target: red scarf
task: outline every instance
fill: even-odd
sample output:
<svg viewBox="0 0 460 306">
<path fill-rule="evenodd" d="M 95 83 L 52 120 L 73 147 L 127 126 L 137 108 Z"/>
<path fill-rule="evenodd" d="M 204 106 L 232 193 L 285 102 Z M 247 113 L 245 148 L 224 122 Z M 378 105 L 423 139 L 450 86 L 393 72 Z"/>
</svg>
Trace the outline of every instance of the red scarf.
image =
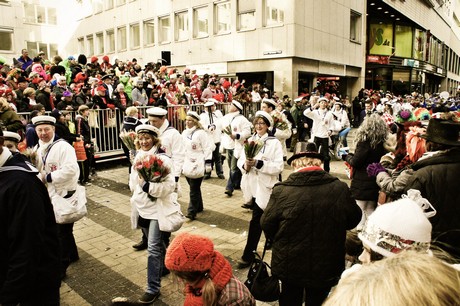
<svg viewBox="0 0 460 306">
<path fill-rule="evenodd" d="M 230 280 L 232 276 L 232 268 L 230 264 L 219 251 L 214 251 L 214 259 L 212 263 L 211 268 L 209 272 L 209 276 L 215 286 L 218 293 L 222 291 L 226 285 Z M 203 306 L 202 295 L 198 296 L 195 295 L 195 292 L 199 291 L 204 284 L 206 280 L 204 277 L 195 287 L 193 287 L 187 284 L 185 290 L 186 295 L 184 303 L 184 306 Z"/>
</svg>

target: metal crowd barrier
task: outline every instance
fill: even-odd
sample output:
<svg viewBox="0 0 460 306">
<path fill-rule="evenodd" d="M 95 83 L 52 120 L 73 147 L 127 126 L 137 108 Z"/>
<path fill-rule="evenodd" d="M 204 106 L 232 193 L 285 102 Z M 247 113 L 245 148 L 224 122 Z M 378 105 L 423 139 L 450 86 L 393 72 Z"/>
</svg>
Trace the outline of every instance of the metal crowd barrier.
<svg viewBox="0 0 460 306">
<path fill-rule="evenodd" d="M 123 119 L 126 114 L 119 109 L 112 110 L 108 109 L 103 110 L 99 109 L 91 110 L 89 121 L 91 127 L 90 132 L 91 138 L 95 146 L 95 158 L 97 163 L 113 160 L 125 158 L 122 148 L 122 144 L 119 135 L 123 127 Z M 195 111 L 199 114 L 204 111 L 204 104 L 194 104 L 192 105 L 172 105 L 167 107 L 168 113 L 167 117 L 171 125 L 181 133 L 185 128 L 185 118 L 187 111 Z M 249 120 L 254 115 L 256 111 L 260 109 L 260 103 L 242 103 L 243 107 L 243 113 Z M 139 111 L 139 116 L 142 121 L 148 121 L 148 117 L 146 111 L 150 106 L 137 107 Z M 230 103 L 224 103 L 215 105 L 225 115 L 228 111 Z M 30 113 L 18 113 L 25 125 L 29 121 Z M 75 122 L 75 117 L 78 113 L 74 111 L 70 111 L 72 120 Z"/>
</svg>

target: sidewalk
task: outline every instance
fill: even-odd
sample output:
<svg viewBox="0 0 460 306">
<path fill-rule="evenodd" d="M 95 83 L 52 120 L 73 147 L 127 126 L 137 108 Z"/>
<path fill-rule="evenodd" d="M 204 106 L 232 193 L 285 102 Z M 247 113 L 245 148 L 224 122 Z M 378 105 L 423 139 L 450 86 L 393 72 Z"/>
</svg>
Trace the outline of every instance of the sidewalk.
<svg viewBox="0 0 460 306">
<path fill-rule="evenodd" d="M 140 240 L 142 233 L 138 230 L 132 230 L 130 224 L 130 192 L 128 186 L 128 167 L 112 163 L 109 169 L 100 171 L 90 186 L 86 187 L 88 203 L 88 215 L 74 225 L 74 233 L 80 253 L 80 260 L 69 267 L 66 278 L 61 287 L 61 305 L 110 305 L 110 301 L 116 297 L 125 297 L 135 301 L 143 294 L 146 283 L 147 251 L 135 251 L 131 246 Z M 239 207 L 243 204 L 242 191 L 235 191 L 232 198 L 224 195 L 226 180 L 217 179 L 215 172 L 213 178 L 203 181 L 202 188 L 204 211 L 198 215 L 195 221 L 185 223 L 179 231 L 173 234 L 172 238 L 180 232 L 189 232 L 207 236 L 214 241 L 215 246 L 230 262 L 235 267 L 245 245 L 249 221 L 251 217 L 251 211 Z M 161 297 L 153 305 L 183 305 L 183 297 L 171 274 L 162 279 Z M 346 181 L 344 162 L 331 162 L 331 173 Z M 184 213 L 188 205 L 188 185 L 184 177 L 180 178 L 183 196 L 179 200 Z M 246 280 L 247 269 L 240 270 L 234 269 L 234 274 L 242 281 Z M 287 164 L 282 175 L 284 179 L 291 173 L 291 169 Z M 278 303 L 265 303 L 257 301 L 257 305 L 278 305 Z M 262 235 L 258 251 L 262 251 L 264 239 Z M 270 262 L 272 252 L 268 251 L 266 260 Z M 224 169 L 226 177 L 228 172 L 225 164 Z"/>
</svg>

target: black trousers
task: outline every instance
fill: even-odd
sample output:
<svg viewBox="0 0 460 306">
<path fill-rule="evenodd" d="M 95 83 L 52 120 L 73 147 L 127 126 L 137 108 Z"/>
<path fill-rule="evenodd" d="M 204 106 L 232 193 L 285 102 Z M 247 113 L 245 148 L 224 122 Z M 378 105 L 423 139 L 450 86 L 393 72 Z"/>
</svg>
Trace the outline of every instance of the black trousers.
<svg viewBox="0 0 460 306">
<path fill-rule="evenodd" d="M 319 149 L 319 153 L 324 156 L 324 162 L 323 160 L 324 166 L 324 170 L 327 172 L 331 171 L 330 170 L 330 164 L 329 145 L 329 138 L 324 138 L 314 137 L 314 142 Z"/>
<path fill-rule="evenodd" d="M 57 224 L 58 230 L 58 236 L 60 244 L 61 254 L 61 267 L 64 273 L 70 264 L 70 263 L 79 259 L 78 251 L 75 240 L 73 234 L 73 229 L 74 223 L 67 224 Z"/>
<path fill-rule="evenodd" d="M 190 198 L 189 205 L 187 210 L 188 214 L 195 216 L 199 212 L 203 211 L 203 203 L 201 191 L 201 186 L 203 179 L 203 177 L 199 178 L 190 178 L 186 177 L 186 179 L 190 187 L 190 194 L 189 192 Z"/>
<path fill-rule="evenodd" d="M 320 306 L 324 301 L 327 297 L 330 291 L 331 287 L 319 288 L 304 287 L 293 283 L 290 283 L 286 281 L 282 281 L 282 288 L 279 301 L 279 306 L 302 306 L 303 302 L 304 292 L 305 294 L 305 306 Z"/>
<path fill-rule="evenodd" d="M 263 213 L 263 211 L 256 203 L 254 197 L 252 200 L 253 205 L 252 216 L 249 225 L 248 235 L 246 245 L 243 254 L 242 259 L 247 262 L 252 262 L 254 259 L 254 255 L 253 251 L 257 251 L 257 247 L 262 233 L 262 229 L 260 224 L 260 220 Z"/>
</svg>

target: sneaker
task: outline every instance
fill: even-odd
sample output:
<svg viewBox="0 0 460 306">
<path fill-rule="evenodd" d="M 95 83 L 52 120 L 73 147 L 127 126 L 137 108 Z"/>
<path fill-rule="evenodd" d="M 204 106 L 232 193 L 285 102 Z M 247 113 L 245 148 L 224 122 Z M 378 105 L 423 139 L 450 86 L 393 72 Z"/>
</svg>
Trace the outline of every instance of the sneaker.
<svg viewBox="0 0 460 306">
<path fill-rule="evenodd" d="M 229 190 L 225 190 L 225 192 L 224 193 L 228 195 L 230 198 L 232 196 L 233 192 L 234 191 Z"/>
<path fill-rule="evenodd" d="M 157 300 L 160 295 L 160 292 L 158 292 L 154 294 L 148 293 L 147 292 L 143 294 L 139 300 L 140 303 L 143 304 L 150 304 Z"/>
<path fill-rule="evenodd" d="M 237 263 L 237 269 L 243 269 L 249 267 L 251 264 L 251 262 L 248 262 L 241 259 L 241 261 L 240 259 Z"/>
<path fill-rule="evenodd" d="M 139 251 L 147 249 L 147 242 L 143 240 L 138 243 L 132 246 L 136 251 Z"/>
<path fill-rule="evenodd" d="M 218 178 L 221 179 L 225 179 L 225 178 L 224 174 L 218 174 Z"/>
<path fill-rule="evenodd" d="M 242 205 L 241 206 L 242 208 L 249 209 L 253 209 L 253 202 L 251 201 Z"/>
</svg>

